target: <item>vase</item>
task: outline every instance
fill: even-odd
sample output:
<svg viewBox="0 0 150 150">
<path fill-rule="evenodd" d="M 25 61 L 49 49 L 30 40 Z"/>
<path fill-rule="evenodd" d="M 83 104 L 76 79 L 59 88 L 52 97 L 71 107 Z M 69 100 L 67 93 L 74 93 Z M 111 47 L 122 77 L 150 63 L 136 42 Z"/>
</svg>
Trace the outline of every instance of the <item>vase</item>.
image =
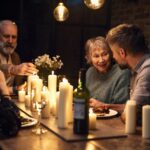
<svg viewBox="0 0 150 150">
<path fill-rule="evenodd" d="M 42 69 L 43 70 L 39 70 L 38 74 L 41 79 L 43 80 L 43 84 L 44 86 L 48 86 L 48 75 L 52 74 L 50 73 L 52 72 L 48 70 L 44 70 Z"/>
</svg>

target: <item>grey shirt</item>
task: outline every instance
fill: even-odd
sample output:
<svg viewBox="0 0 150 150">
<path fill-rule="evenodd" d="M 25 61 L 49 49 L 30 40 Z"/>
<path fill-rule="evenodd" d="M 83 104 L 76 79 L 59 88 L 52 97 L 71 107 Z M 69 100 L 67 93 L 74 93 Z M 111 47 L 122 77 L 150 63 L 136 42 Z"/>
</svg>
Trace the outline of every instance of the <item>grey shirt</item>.
<svg viewBox="0 0 150 150">
<path fill-rule="evenodd" d="M 89 68 L 86 74 L 86 85 L 90 93 L 91 98 L 94 98 L 103 102 L 111 104 L 111 103 L 116 104 L 121 104 L 126 102 L 129 98 L 129 92 L 130 76 L 131 74 L 129 70 L 128 69 L 122 70 L 119 68 L 118 64 L 116 64 L 112 66 L 108 73 L 103 74 L 97 71 L 95 67 L 93 67 L 93 66 Z"/>
<path fill-rule="evenodd" d="M 146 104 L 150 104 L 150 55 L 146 54 L 148 55 L 144 55 L 140 61 L 138 63 L 133 71 L 133 80 L 134 80 L 132 85 L 131 86 L 131 99 L 136 100 L 137 104 L 141 105 Z"/>
<path fill-rule="evenodd" d="M 150 106 L 150 55 L 148 54 L 147 54 L 142 57 L 142 58 L 138 63 L 133 71 L 132 82 L 131 88 L 131 92 L 130 99 L 135 100 L 137 103 L 137 124 L 140 125 L 141 125 L 142 121 L 142 106 L 145 105 L 149 104 Z"/>
</svg>

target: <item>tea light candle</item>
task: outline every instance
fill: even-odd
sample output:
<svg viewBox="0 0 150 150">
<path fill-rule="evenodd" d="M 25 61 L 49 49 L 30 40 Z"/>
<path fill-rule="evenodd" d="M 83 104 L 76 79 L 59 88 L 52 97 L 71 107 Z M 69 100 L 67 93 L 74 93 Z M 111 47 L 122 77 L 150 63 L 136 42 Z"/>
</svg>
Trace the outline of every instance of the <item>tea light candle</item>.
<svg viewBox="0 0 150 150">
<path fill-rule="evenodd" d="M 24 90 L 20 90 L 19 92 L 18 90 L 18 94 L 19 102 L 24 102 L 25 100 L 25 91 Z"/>
<path fill-rule="evenodd" d="M 136 101 L 134 100 L 128 100 L 126 106 L 126 113 L 125 111 L 126 116 L 125 131 L 127 134 L 132 134 L 136 132 Z"/>
<path fill-rule="evenodd" d="M 96 128 L 96 115 L 97 114 L 93 113 L 93 111 L 91 107 L 89 110 L 89 129 L 91 130 L 95 130 Z"/>
<path fill-rule="evenodd" d="M 150 138 L 150 105 L 145 105 L 144 107 L 143 105 L 142 112 L 142 137 L 145 138 Z"/>
<path fill-rule="evenodd" d="M 30 95 L 25 95 L 25 106 L 28 108 L 30 108 L 31 104 Z"/>
</svg>

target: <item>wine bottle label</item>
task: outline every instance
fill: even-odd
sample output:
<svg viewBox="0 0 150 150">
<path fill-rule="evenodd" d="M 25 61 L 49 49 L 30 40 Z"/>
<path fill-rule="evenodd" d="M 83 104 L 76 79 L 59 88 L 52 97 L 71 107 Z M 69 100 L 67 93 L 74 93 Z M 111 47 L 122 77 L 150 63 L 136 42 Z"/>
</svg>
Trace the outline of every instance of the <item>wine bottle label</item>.
<svg viewBox="0 0 150 150">
<path fill-rule="evenodd" d="M 85 99 L 74 98 L 74 118 L 77 119 L 85 119 Z"/>
</svg>

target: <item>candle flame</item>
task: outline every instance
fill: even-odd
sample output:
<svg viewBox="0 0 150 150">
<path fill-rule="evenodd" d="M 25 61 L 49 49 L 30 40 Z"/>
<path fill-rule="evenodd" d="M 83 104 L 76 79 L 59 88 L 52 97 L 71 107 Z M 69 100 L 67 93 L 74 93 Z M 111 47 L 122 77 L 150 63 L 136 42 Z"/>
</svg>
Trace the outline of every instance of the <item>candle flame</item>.
<svg viewBox="0 0 150 150">
<path fill-rule="evenodd" d="M 48 91 L 48 88 L 45 86 L 44 85 L 42 91 Z"/>
<path fill-rule="evenodd" d="M 92 114 L 93 113 L 93 109 L 91 108 L 89 108 L 89 113 Z"/>
<path fill-rule="evenodd" d="M 63 81 L 64 83 L 68 83 L 68 80 L 65 78 L 63 78 Z"/>
<path fill-rule="evenodd" d="M 52 71 L 52 75 L 54 75 L 54 71 Z"/>
</svg>

